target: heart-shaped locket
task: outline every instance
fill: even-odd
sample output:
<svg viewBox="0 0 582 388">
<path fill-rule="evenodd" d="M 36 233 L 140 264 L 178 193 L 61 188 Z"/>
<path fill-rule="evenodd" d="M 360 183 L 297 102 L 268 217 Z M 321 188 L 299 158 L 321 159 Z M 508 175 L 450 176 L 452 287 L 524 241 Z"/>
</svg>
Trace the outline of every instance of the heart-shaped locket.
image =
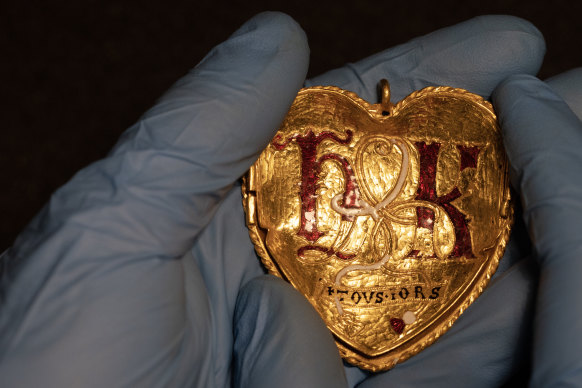
<svg viewBox="0 0 582 388">
<path fill-rule="evenodd" d="M 348 362 L 373 371 L 385 370 L 417 353 L 441 336 L 482 291 L 495 271 L 508 239 L 513 216 L 507 179 L 507 162 L 496 117 L 490 104 L 478 96 L 461 89 L 446 87 L 431 87 L 413 93 L 394 106 L 390 104 L 388 83 L 383 81 L 383 103 L 371 105 L 351 92 L 332 87 L 314 87 L 301 90 L 275 137 L 250 170 L 243 185 L 244 204 L 251 238 L 261 259 L 270 272 L 287 280 L 305 296 L 320 314 L 333 334 L 341 354 Z"/>
</svg>

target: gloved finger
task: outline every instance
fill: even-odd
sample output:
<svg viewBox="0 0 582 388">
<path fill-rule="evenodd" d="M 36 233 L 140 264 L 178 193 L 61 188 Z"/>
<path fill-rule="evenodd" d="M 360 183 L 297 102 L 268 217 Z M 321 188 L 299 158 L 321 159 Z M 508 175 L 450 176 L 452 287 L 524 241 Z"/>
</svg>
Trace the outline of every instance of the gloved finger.
<svg viewBox="0 0 582 388">
<path fill-rule="evenodd" d="M 253 18 L 228 40 L 214 49 L 190 74 L 176 84 L 161 101 L 124 135 L 110 156 L 86 168 L 53 195 L 49 204 L 21 235 L 4 262 L 6 278 L 13 282 L 25 268 L 27 263 L 33 263 L 34 268 L 24 275 L 30 278 L 17 284 L 3 284 L 2 293 L 14 293 L 14 305 L 3 309 L 13 322 L 25 312 L 26 308 L 57 267 L 64 269 L 71 260 L 81 260 L 102 266 L 121 258 L 179 257 L 190 247 L 197 233 L 208 221 L 216 205 L 231 183 L 245 171 L 276 129 L 294 98 L 303 81 L 307 65 L 307 47 L 303 33 L 294 21 L 281 14 L 266 13 Z M 88 265 L 86 272 L 95 269 Z"/>
<path fill-rule="evenodd" d="M 524 259 L 507 271 L 488 287 L 486 291 L 464 312 L 451 328 L 433 345 L 387 372 L 371 376 L 358 385 L 358 388 L 391 387 L 412 387 L 416 388 L 429 387 L 499 387 L 510 378 L 513 373 L 527 362 L 531 330 L 531 317 L 533 313 L 535 295 L 536 269 L 533 261 Z"/>
<path fill-rule="evenodd" d="M 73 221 L 78 229 L 90 229 L 101 235 L 109 233 L 116 242 L 124 241 L 132 244 L 108 244 L 124 250 L 130 247 L 132 256 L 147 255 L 180 256 L 189 248 L 196 234 L 208 221 L 217 203 L 231 184 L 243 174 L 266 145 L 286 113 L 305 77 L 308 60 L 308 49 L 304 33 L 292 19 L 280 13 L 263 13 L 251 19 L 226 41 L 212 50 L 205 59 L 166 93 L 157 104 L 126 132 L 108 157 L 84 169 L 54 195 L 44 213 L 28 231 L 26 239 L 47 237 L 63 224 Z"/>
<path fill-rule="evenodd" d="M 113 155 L 138 152 L 147 147 L 151 153 L 144 155 L 132 155 L 142 157 L 147 167 L 158 167 L 146 157 L 158 157 L 164 171 L 142 172 L 148 180 L 156 177 L 162 179 L 169 170 L 168 163 L 173 163 L 193 185 L 187 187 L 191 194 L 205 194 L 221 189 L 230 184 L 246 172 L 257 156 L 266 146 L 286 114 L 304 80 L 307 71 L 309 51 L 305 34 L 297 23 L 284 13 L 266 12 L 253 17 L 226 41 L 213 49 L 188 75 L 179 80 L 137 124 L 125 134 L 113 151 Z M 167 189 L 174 190 L 177 178 L 175 172 Z"/>
<path fill-rule="evenodd" d="M 208 222 L 216 203 L 224 193 L 226 188 L 243 174 L 272 137 L 286 113 L 303 81 L 307 70 L 309 52 L 305 35 L 296 22 L 286 15 L 278 13 L 264 13 L 256 16 L 246 23 L 225 42 L 216 47 L 186 76 L 177 82 L 121 139 L 109 158 L 114 160 L 115 170 L 107 174 L 129 185 L 135 194 L 131 196 L 132 203 L 139 202 L 139 213 L 148 217 L 136 215 L 145 232 L 156 244 L 183 250 L 188 248 L 194 234 Z"/>
<path fill-rule="evenodd" d="M 200 234 L 191 251 L 191 257 L 195 266 L 200 272 L 208 297 L 208 303 L 212 319 L 212 334 L 209 339 L 212 349 L 212 356 L 209 361 L 213 367 L 215 380 L 209 386 L 223 387 L 230 385 L 233 342 L 233 331 L 234 311 L 239 290 L 251 279 L 264 274 L 264 272 L 249 236 L 249 232 L 245 224 L 245 218 L 243 209 L 241 205 L 241 188 L 238 183 L 230 191 L 222 202 L 208 226 Z M 197 292 L 194 288 L 190 290 Z"/>
<path fill-rule="evenodd" d="M 582 120 L 582 68 L 576 68 L 550 78 L 545 81 L 568 105 L 572 111 L 576 114 L 579 119 Z"/>
<path fill-rule="evenodd" d="M 535 254 L 540 264 L 541 273 L 536 312 L 532 385 L 545 387 L 574 384 L 582 380 L 582 310 L 579 302 L 582 297 L 582 290 L 579 285 L 579 275 L 582 271 L 582 243 L 579 236 L 582 225 L 582 152 L 582 123 L 559 96 L 546 84 L 530 75 L 512 76 L 497 88 L 493 96 L 504 136 L 504 140 L 510 164 L 510 175 L 513 186 L 520 192 L 524 219 L 529 231 Z"/>
<path fill-rule="evenodd" d="M 545 44 L 541 33 L 530 23 L 517 17 L 497 15 L 477 17 L 462 23 L 436 31 L 339 69 L 333 70 L 309 80 L 306 85 L 334 85 L 354 92 L 364 99 L 374 103 L 378 99 L 377 86 L 380 79 L 385 78 L 390 82 L 393 102 L 397 102 L 412 92 L 428 86 L 443 85 L 464 88 L 488 99 L 495 86 L 509 75 L 521 73 L 536 74 L 540 68 L 545 51 Z"/>
<path fill-rule="evenodd" d="M 347 386 L 347 384 L 338 350 L 329 331 L 317 313 L 304 297 L 282 280 L 268 275 L 251 280 L 240 292 L 235 311 L 235 334 L 233 370 L 233 387 L 278 387 L 282 388 L 289 387 L 338 388 Z"/>
<path fill-rule="evenodd" d="M 81 171 L 66 185 L 54 194 L 50 202 L 21 235 L 13 248 L 1 257 L 0 300 L 0 357 L 11 357 L 13 367 L 27 365 L 34 357 L 37 369 L 50 373 L 55 365 L 63 365 L 67 357 L 75 357 L 74 371 L 90 371 L 93 361 L 108 360 L 103 365 L 133 366 L 135 381 L 155 369 L 146 367 L 156 360 L 168 370 L 173 369 L 164 362 L 178 358 L 192 362 L 193 358 L 177 350 L 185 333 L 208 336 L 207 297 L 204 289 L 189 291 L 184 278 L 194 270 L 185 268 L 188 260 L 167 260 L 182 257 L 231 185 L 247 168 L 275 131 L 303 82 L 307 65 L 307 46 L 303 32 L 288 16 L 266 13 L 253 18 L 225 42 L 217 47 L 187 76 L 176 84 L 160 102 L 123 136 L 111 155 Z M 195 305 L 201 315 L 188 316 L 185 311 Z M 166 318 L 161 326 L 152 321 L 151 316 Z M 90 337 L 83 334 L 85 327 L 96 328 Z M 198 324 L 203 328 L 189 331 L 183 326 Z M 160 351 L 162 342 L 168 344 L 166 353 Z M 117 349 L 135 351 L 135 356 Z M 110 385 L 95 379 L 95 384 Z M 169 358 L 160 361 L 161 353 Z M 102 377 L 117 376 L 112 372 Z M 141 345 L 132 347 L 132 341 Z"/>
</svg>

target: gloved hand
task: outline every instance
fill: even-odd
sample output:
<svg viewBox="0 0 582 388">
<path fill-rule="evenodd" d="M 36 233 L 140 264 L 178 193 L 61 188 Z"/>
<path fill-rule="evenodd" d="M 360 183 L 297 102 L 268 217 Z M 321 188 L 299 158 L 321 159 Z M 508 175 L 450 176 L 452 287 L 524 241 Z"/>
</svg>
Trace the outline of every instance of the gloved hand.
<svg viewBox="0 0 582 388">
<path fill-rule="evenodd" d="M 294 22 L 282 14 L 267 13 L 255 16 L 181 80 L 123 136 L 108 157 L 84 169 L 52 196 L 50 202 L 1 258 L 0 307 L 0 382 L 6 387 L 123 386 L 199 386 L 208 387 L 234 386 L 345 387 L 346 377 L 331 336 L 305 299 L 283 282 L 263 274 L 245 228 L 238 181 L 272 137 L 304 80 L 309 52 L 304 34 Z M 545 46 L 538 30 L 518 18 L 496 16 L 478 18 L 429 35 L 311 80 L 306 85 L 331 84 L 355 91 L 370 102 L 375 100 L 378 79 L 389 78 L 394 102 L 414 90 L 438 84 L 460 87 L 488 97 L 499 82 L 513 74 L 538 72 Z M 398 387 L 450 375 L 442 366 L 456 367 L 460 384 L 484 377 L 482 384 L 500 382 L 515 365 L 513 359 L 522 342 L 520 324 L 531 300 L 531 270 L 523 263 L 498 279 L 454 326 L 447 338 L 389 372 L 369 378 L 362 386 L 388 381 Z M 520 259 L 529 245 L 512 244 L 502 262 L 507 267 Z M 358 369 L 346 367 L 350 385 L 365 376 Z"/>
<path fill-rule="evenodd" d="M 512 76 L 495 90 L 493 98 L 503 130 L 504 140 L 510 163 L 512 185 L 520 192 L 523 209 L 523 216 L 533 247 L 533 255 L 540 267 L 540 279 L 535 308 L 533 351 L 533 362 L 530 386 L 537 387 L 579 386 L 582 382 L 582 316 L 580 277 L 582 265 L 582 121 L 582 69 L 577 69 L 553 78 L 546 84 L 531 76 Z"/>
</svg>

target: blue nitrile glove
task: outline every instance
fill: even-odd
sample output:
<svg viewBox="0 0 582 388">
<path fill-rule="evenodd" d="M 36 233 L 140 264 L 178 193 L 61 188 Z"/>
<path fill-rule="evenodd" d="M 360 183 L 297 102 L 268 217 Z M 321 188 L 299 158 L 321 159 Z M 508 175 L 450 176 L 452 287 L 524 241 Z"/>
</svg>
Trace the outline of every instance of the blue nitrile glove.
<svg viewBox="0 0 582 388">
<path fill-rule="evenodd" d="M 0 383 L 1 387 L 230 386 L 332 387 L 346 386 L 344 370 L 329 332 L 304 298 L 280 280 L 263 274 L 245 227 L 238 180 L 270 140 L 303 83 L 307 67 L 308 49 L 303 32 L 290 18 L 276 13 L 264 13 L 250 20 L 226 42 L 216 47 L 194 70 L 175 85 L 161 100 L 124 134 L 110 156 L 86 168 L 53 195 L 50 202 L 3 256 L 0 289 Z M 426 36 L 310 81 L 314 84 L 334 84 L 354 91 L 374 102 L 378 79 L 389 78 L 394 101 L 421 87 L 438 84 L 462 87 L 488 97 L 496 85 L 511 74 L 537 72 L 544 52 L 543 39 L 529 23 L 510 17 L 482 17 Z M 470 333 L 448 337 L 453 344 L 439 347 L 440 342 L 392 371 L 373 378 L 391 377 L 397 387 L 400 380 L 446 373 L 437 367 L 454 363 L 476 366 L 461 373 L 461 383 L 479 375 L 483 360 L 495 363 L 490 375 L 508 375 L 519 341 L 519 324 L 530 297 L 526 265 L 519 266 L 500 277 L 496 284 L 513 284 L 509 297 L 492 286 L 458 324 Z M 521 253 L 516 243 L 503 260 L 512 264 Z M 486 327 L 473 311 L 480 311 L 489 319 L 497 318 L 494 327 Z M 350 382 L 365 375 L 354 368 L 347 368 Z M 498 345 L 462 342 L 489 337 Z M 421 366 L 420 357 L 426 358 L 426 371 L 405 365 Z"/>
<path fill-rule="evenodd" d="M 512 76 L 498 87 L 492 98 L 498 112 L 511 168 L 511 184 L 520 192 L 524 218 L 532 242 L 533 256 L 539 264 L 540 278 L 535 309 L 532 373 L 530 383 L 531 387 L 582 387 L 582 243 L 582 121 L 582 69 L 577 69 L 549 80 L 547 84 L 531 76 L 524 75 Z"/>
</svg>

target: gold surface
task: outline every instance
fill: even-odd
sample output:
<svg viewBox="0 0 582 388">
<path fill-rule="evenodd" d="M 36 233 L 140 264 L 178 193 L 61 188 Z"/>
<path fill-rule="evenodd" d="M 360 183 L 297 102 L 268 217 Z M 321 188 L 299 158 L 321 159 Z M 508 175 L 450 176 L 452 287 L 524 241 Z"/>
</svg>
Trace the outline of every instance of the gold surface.
<svg viewBox="0 0 582 388">
<path fill-rule="evenodd" d="M 490 104 L 478 96 L 461 89 L 433 87 L 414 92 L 396 105 L 390 104 L 388 83 L 383 81 L 382 104 L 370 105 L 353 93 L 333 87 L 311 87 L 300 91 L 274 139 L 245 177 L 243 200 L 251 238 L 262 261 L 270 272 L 285 279 L 306 296 L 322 317 L 333 334 L 341 354 L 348 362 L 371 371 L 386 370 L 416 354 L 443 334 L 482 291 L 495 271 L 508 239 L 513 216 L 507 181 L 507 163 L 495 115 Z"/>
</svg>

